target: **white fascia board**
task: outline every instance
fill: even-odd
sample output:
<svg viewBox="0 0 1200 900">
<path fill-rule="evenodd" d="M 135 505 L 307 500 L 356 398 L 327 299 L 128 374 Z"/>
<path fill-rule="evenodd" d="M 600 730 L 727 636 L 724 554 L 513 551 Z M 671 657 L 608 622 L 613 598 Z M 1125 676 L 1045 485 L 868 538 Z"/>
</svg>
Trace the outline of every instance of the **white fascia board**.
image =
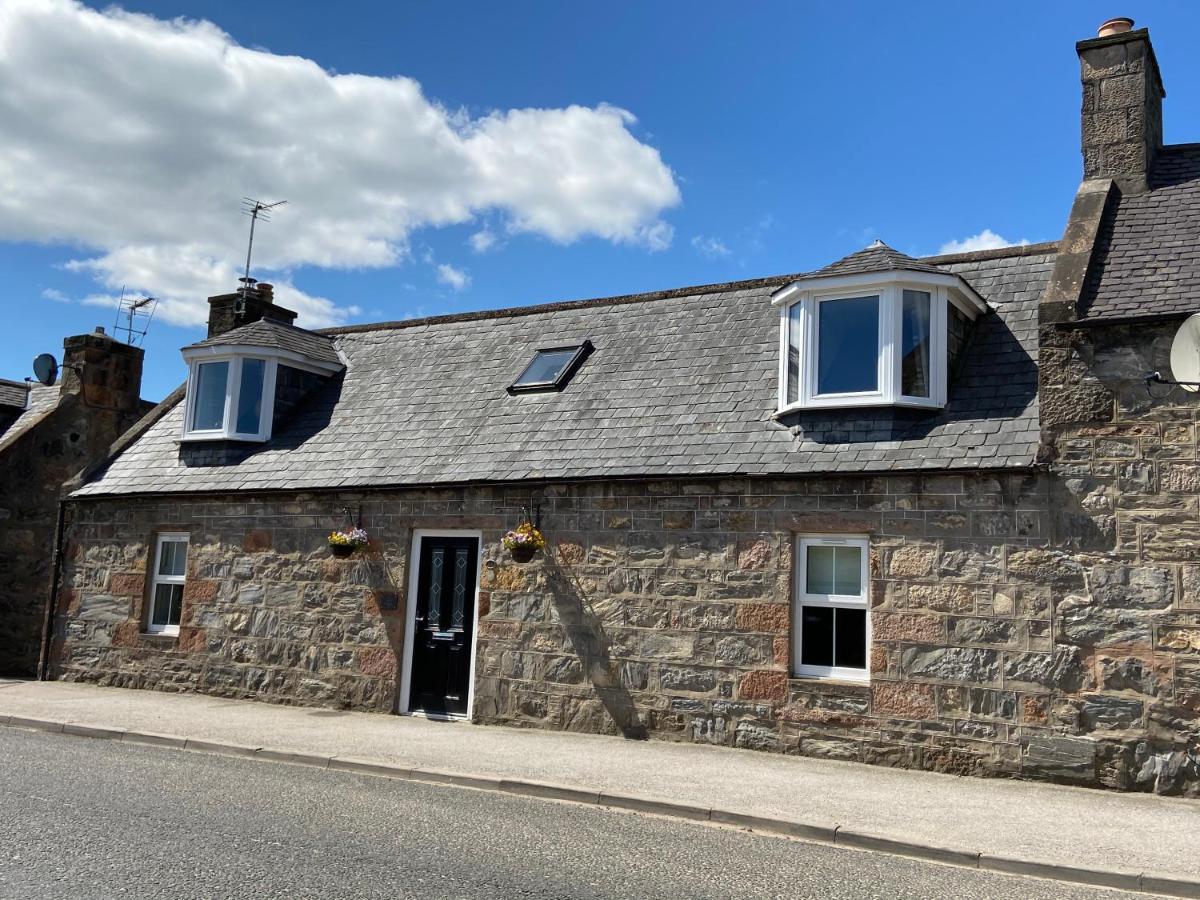
<svg viewBox="0 0 1200 900">
<path fill-rule="evenodd" d="M 221 344 L 204 347 L 185 348 L 181 351 L 184 361 L 190 364 L 194 362 L 227 359 L 235 356 L 272 359 L 291 366 L 313 372 L 333 374 L 340 371 L 345 367 L 340 364 L 314 360 L 296 352 L 282 349 L 248 345 Z"/>
<path fill-rule="evenodd" d="M 853 290 L 897 283 L 905 284 L 946 287 L 949 291 L 953 303 L 973 318 L 989 309 L 988 304 L 966 281 L 956 274 L 919 272 L 905 269 L 886 270 L 888 271 L 812 277 L 797 280 L 779 289 L 771 295 L 771 303 L 776 306 L 788 305 L 807 292 L 826 294 L 843 290 Z"/>
</svg>

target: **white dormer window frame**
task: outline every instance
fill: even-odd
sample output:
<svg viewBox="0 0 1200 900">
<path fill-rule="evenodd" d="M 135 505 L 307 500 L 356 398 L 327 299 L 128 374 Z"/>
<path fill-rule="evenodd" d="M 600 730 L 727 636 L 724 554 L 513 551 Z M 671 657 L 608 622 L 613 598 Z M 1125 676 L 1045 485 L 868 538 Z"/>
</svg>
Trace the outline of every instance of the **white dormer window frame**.
<svg viewBox="0 0 1200 900">
<path fill-rule="evenodd" d="M 972 320 L 987 310 L 987 303 L 956 275 L 893 270 L 882 272 L 798 280 L 776 292 L 771 301 L 779 308 L 780 320 L 777 415 L 800 410 L 870 407 L 902 407 L 920 409 L 941 409 L 947 401 L 949 305 L 953 304 Z M 827 303 L 875 300 L 876 313 L 875 376 L 873 385 L 860 390 L 821 390 L 821 313 Z M 925 393 L 905 390 L 903 377 L 906 291 L 915 303 L 921 294 L 928 296 L 928 358 Z M 793 374 L 788 363 L 794 346 L 798 364 Z M 871 370 L 865 366 L 858 374 L 867 375 Z"/>
<path fill-rule="evenodd" d="M 182 352 L 189 367 L 181 439 L 186 442 L 224 440 L 264 442 L 270 439 L 272 432 L 277 371 L 280 364 L 326 376 L 340 371 L 341 366 L 315 362 L 296 353 L 284 350 L 246 345 L 215 345 L 208 347 L 193 347 Z M 224 400 L 218 428 L 206 423 L 197 428 L 198 403 L 202 379 L 209 377 L 204 370 L 206 366 L 216 366 L 207 372 L 214 373 L 224 364 L 225 380 L 220 390 Z M 257 428 L 253 430 L 243 427 L 247 423 L 239 422 L 243 390 L 261 388 Z M 243 375 L 250 366 L 262 366 L 261 381 L 244 382 Z"/>
</svg>

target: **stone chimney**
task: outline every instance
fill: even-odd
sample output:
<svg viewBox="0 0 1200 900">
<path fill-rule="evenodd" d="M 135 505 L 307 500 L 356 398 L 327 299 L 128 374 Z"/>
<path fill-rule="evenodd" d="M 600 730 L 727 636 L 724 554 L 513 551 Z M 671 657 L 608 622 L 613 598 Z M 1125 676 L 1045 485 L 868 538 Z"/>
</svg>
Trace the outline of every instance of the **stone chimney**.
<svg viewBox="0 0 1200 900">
<path fill-rule="evenodd" d="M 1076 48 L 1080 59 L 1083 90 L 1082 117 L 1082 148 L 1085 178 L 1111 177 L 1127 192 L 1146 191 L 1156 155 L 1162 146 L 1162 101 L 1165 95 L 1158 66 L 1147 29 L 1132 30 L 1133 20 L 1115 19 L 1104 23 L 1099 37 L 1078 42 Z"/>
<path fill-rule="evenodd" d="M 273 301 L 273 286 L 263 283 L 228 294 L 209 297 L 210 311 L 207 337 L 213 337 L 231 330 L 264 319 L 292 325 L 297 316 L 296 312 L 277 305 Z"/>
<path fill-rule="evenodd" d="M 60 395 L 75 395 L 85 407 L 124 413 L 137 413 L 140 409 L 140 391 L 144 353 L 142 349 L 121 342 L 106 334 L 103 328 L 98 328 L 92 333 L 65 338 Z"/>
</svg>

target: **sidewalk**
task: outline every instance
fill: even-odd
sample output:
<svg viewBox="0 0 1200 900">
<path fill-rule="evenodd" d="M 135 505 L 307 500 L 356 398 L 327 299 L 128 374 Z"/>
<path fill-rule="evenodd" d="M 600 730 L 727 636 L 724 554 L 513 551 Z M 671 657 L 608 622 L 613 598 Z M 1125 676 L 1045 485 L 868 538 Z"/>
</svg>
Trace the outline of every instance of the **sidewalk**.
<svg viewBox="0 0 1200 900">
<path fill-rule="evenodd" d="M 718 821 L 869 849 L 879 849 L 961 864 L 1200 898 L 1200 803 L 1196 801 L 1001 780 L 985 780 L 703 746 L 428 721 L 424 719 L 279 706 L 194 695 L 116 689 L 66 683 L 0 680 L 0 725 L 31 726 L 30 720 L 116 730 L 92 735 L 146 741 L 132 733 L 172 735 L 190 739 L 188 749 L 221 751 L 220 745 L 268 749 L 256 756 L 424 780 L 449 780 L 445 772 L 477 777 L 459 782 L 482 787 Z M 401 770 L 375 770 L 346 760 L 364 761 Z M 299 752 L 304 757 L 291 759 L 275 750 Z M 572 788 L 568 792 L 546 788 L 548 784 Z"/>
</svg>

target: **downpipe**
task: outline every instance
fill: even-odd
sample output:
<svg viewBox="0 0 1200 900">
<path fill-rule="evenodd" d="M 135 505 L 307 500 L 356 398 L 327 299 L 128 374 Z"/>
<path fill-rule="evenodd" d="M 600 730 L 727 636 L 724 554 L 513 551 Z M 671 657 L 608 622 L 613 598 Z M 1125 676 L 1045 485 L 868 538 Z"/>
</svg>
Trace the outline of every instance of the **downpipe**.
<svg viewBox="0 0 1200 900">
<path fill-rule="evenodd" d="M 40 649 L 36 677 L 38 681 L 48 680 L 48 673 L 52 630 L 57 608 L 62 569 L 62 549 L 65 527 L 67 499 L 60 499 L 58 503 L 52 564 L 52 576 L 50 586 L 50 592 L 45 605 Z"/>
</svg>

